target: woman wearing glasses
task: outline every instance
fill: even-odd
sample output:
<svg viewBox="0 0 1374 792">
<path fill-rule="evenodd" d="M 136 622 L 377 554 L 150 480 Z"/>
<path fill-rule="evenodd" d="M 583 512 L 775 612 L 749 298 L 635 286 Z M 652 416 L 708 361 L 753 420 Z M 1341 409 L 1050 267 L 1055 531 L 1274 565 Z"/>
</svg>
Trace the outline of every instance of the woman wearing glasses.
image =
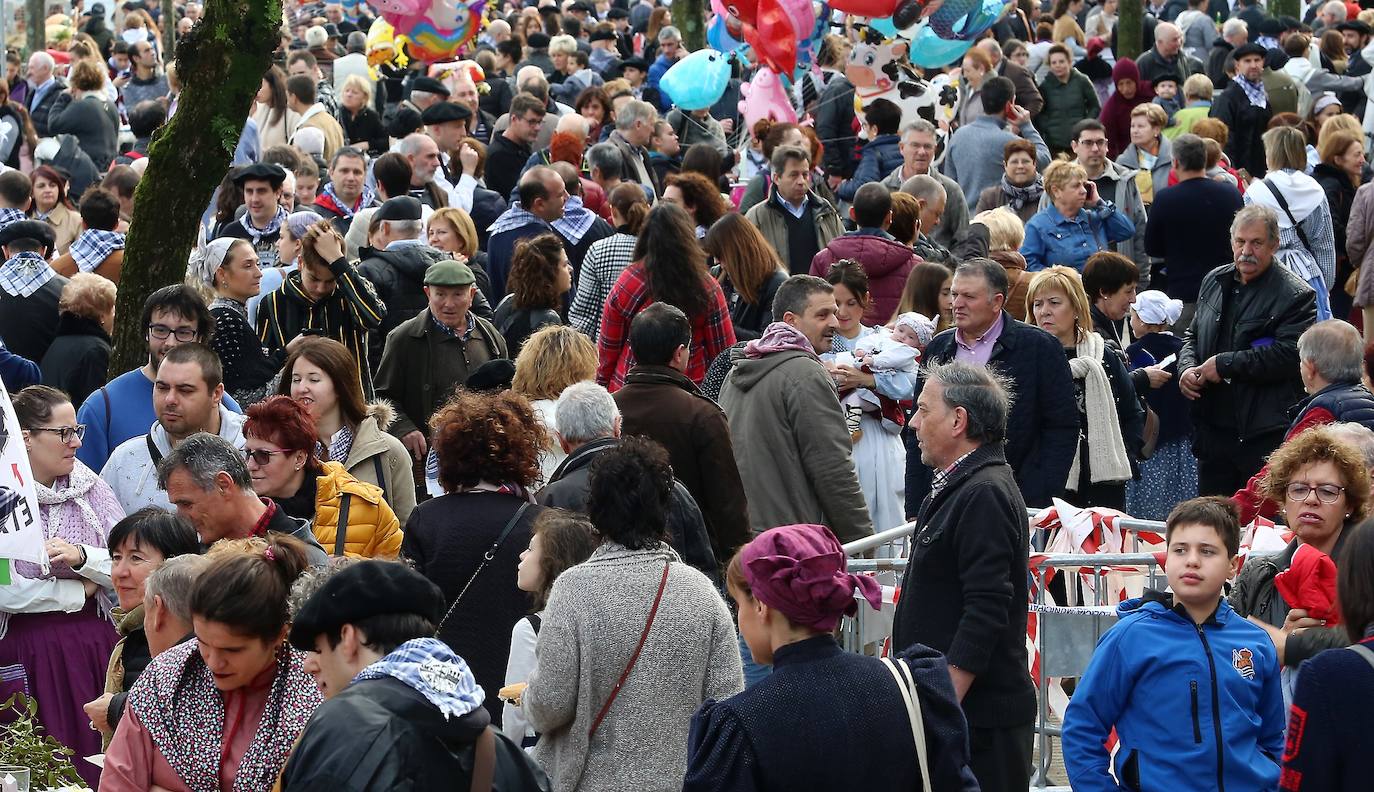
<svg viewBox="0 0 1374 792">
<path fill-rule="evenodd" d="M 398 556 L 403 537 L 399 521 L 378 487 L 355 478 L 337 461 L 321 461 L 319 435 L 307 406 L 287 396 L 276 395 L 247 408 L 244 430 L 247 465 L 256 494 L 272 499 L 289 516 L 310 521 L 315 537 L 332 557 L 394 559 Z"/>
<path fill-rule="evenodd" d="M 0 669 L 7 671 L 0 686 L 0 698 L 19 690 L 26 690 L 40 703 L 39 719 L 51 736 L 75 751 L 78 758 L 101 751 L 101 734 L 91 729 L 82 705 L 103 695 L 106 664 L 117 639 L 105 590 L 111 587 L 111 562 L 106 536 L 124 514 L 109 485 L 75 458 L 84 430 L 68 397 L 57 389 L 40 385 L 23 389 L 12 398 L 27 450 L 39 503 L 39 514 L 51 566 L 47 574 L 33 563 L 13 562 L 10 586 L 0 586 Z M 79 760 L 76 767 L 88 785 L 98 786 L 99 769 Z"/>
<path fill-rule="evenodd" d="M 1284 521 L 1295 536 L 1278 555 L 1249 557 L 1236 581 L 1229 599 L 1233 610 L 1266 628 L 1273 640 L 1284 669 L 1285 694 L 1290 696 L 1297 667 L 1323 649 L 1350 643 L 1342 628 L 1326 626 L 1295 603 L 1289 603 L 1276 585 L 1275 576 L 1293 565 L 1296 553 L 1304 545 L 1330 557 L 1339 566 L 1341 562 L 1341 550 L 1348 532 L 1365 517 L 1371 489 L 1370 476 L 1359 451 L 1342 439 L 1330 428 L 1322 425 L 1303 432 L 1280 447 L 1270 456 L 1264 485 L 1268 497 L 1281 505 Z"/>
</svg>

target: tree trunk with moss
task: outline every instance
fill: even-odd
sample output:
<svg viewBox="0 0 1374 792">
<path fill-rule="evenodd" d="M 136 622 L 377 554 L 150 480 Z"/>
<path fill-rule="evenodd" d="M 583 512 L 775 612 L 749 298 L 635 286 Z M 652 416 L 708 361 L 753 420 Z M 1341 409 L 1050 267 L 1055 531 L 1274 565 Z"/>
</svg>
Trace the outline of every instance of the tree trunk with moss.
<svg viewBox="0 0 1374 792">
<path fill-rule="evenodd" d="M 177 16 L 173 0 L 162 0 L 160 17 L 162 37 L 161 48 L 164 63 L 172 60 L 175 54 L 176 26 Z"/>
<path fill-rule="evenodd" d="M 140 322 L 143 303 L 154 290 L 184 281 L 189 253 L 196 242 L 201 215 L 228 169 L 256 93 L 278 41 L 282 18 L 281 0 L 207 0 L 203 17 L 177 50 L 176 69 L 182 88 L 174 117 L 154 135 L 149 153 L 149 165 L 137 188 L 116 308 L 115 349 L 109 369 L 111 377 L 146 363 L 145 331 Z"/>
<path fill-rule="evenodd" d="M 685 50 L 692 52 L 705 48 L 707 45 L 705 24 L 708 12 L 707 4 L 702 0 L 672 0 L 671 13 L 673 24 L 681 33 Z"/>
<path fill-rule="evenodd" d="M 26 0 L 26 44 L 30 54 L 46 48 L 45 34 L 45 0 Z"/>
<path fill-rule="evenodd" d="M 1271 0 L 1268 4 L 1269 14 L 1276 18 L 1283 16 L 1288 16 L 1297 19 L 1301 17 L 1300 10 L 1300 3 L 1296 0 Z"/>
<path fill-rule="evenodd" d="M 1116 58 L 1124 57 L 1135 59 L 1143 52 L 1143 0 L 1120 0 L 1118 9 Z"/>
</svg>

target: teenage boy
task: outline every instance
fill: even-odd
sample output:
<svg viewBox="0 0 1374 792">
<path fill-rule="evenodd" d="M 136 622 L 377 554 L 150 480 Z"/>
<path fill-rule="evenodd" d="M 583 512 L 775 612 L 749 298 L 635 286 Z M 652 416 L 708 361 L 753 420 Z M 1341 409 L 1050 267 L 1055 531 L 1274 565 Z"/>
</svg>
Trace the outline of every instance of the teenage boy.
<svg viewBox="0 0 1374 792">
<path fill-rule="evenodd" d="M 1181 502 L 1168 517 L 1166 572 L 1172 596 L 1152 591 L 1118 606 L 1119 622 L 1103 636 L 1064 716 L 1063 755 L 1071 786 L 1078 792 L 1125 789 L 1166 790 L 1276 789 L 1284 743 L 1285 714 L 1278 663 L 1272 642 L 1261 628 L 1239 617 L 1221 595 L 1224 583 L 1238 571 L 1239 520 L 1234 506 L 1224 498 L 1206 497 Z M 1120 744 L 1113 758 L 1104 744 L 1114 726 Z"/>
</svg>

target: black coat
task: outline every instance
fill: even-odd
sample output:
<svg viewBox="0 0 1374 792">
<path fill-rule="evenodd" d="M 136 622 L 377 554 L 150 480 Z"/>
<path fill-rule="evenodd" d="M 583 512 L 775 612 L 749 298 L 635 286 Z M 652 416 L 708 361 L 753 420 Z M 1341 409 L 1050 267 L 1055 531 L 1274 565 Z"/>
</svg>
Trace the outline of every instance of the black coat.
<svg viewBox="0 0 1374 792">
<path fill-rule="evenodd" d="M 52 135 L 64 133 L 75 135 L 82 149 L 91 159 L 98 171 L 104 172 L 118 152 L 119 117 L 114 105 L 103 98 L 89 95 L 74 101 L 69 93 L 62 92 L 53 103 L 47 121 L 48 132 Z"/>
<path fill-rule="evenodd" d="M 117 725 L 122 717 L 128 693 L 143 671 L 151 661 L 151 654 L 145 631 L 141 625 L 124 636 L 124 645 L 121 657 L 123 673 L 120 690 L 113 695 L 107 708 L 107 722 L 112 725 Z"/>
<path fill-rule="evenodd" d="M 513 142 L 503 134 L 496 134 L 488 148 L 488 155 L 484 170 L 486 187 L 504 198 L 509 197 L 517 184 L 521 172 L 525 163 L 533 153 L 530 146 Z"/>
<path fill-rule="evenodd" d="M 483 708 L 455 718 L 448 717 L 414 689 L 397 679 L 385 677 L 357 682 L 317 708 L 283 770 L 282 789 L 291 792 L 368 792 L 372 790 L 465 790 L 470 787 L 474 760 L 473 744 L 491 720 Z M 494 729 L 496 758 L 492 789 L 550 790 L 546 776 L 518 746 L 498 730 Z"/>
<path fill-rule="evenodd" d="M 1003 312 L 1003 330 L 994 345 L 990 363 L 1014 383 L 1017 395 L 1012 404 L 1007 427 L 1006 459 L 1012 467 L 1026 503 L 1035 506 L 1049 505 L 1051 497 L 1060 493 L 1068 477 L 1079 433 L 1079 416 L 1075 408 L 1072 378 L 1061 343 L 1045 331 L 1015 320 Z M 906 432 L 907 466 L 906 513 L 913 516 L 929 489 L 930 471 L 922 464 L 914 435 Z M 954 328 L 935 336 L 927 348 L 924 360 L 946 363 L 955 358 Z M 914 399 L 919 396 L 922 385 L 918 383 Z"/>
<path fill-rule="evenodd" d="M 1335 252 L 1338 260 L 1347 259 L 1346 249 L 1347 227 L 1357 188 L 1347 173 L 1334 166 L 1323 162 L 1315 166 L 1311 175 L 1322 187 L 1329 204 L 1335 241 Z M 1345 285 L 1339 282 L 1333 286 L 1333 291 L 1340 290 Z"/>
<path fill-rule="evenodd" d="M 851 177 L 857 164 L 854 155 L 856 137 L 852 126 L 855 119 L 854 100 L 854 85 L 844 76 L 836 76 L 825 88 L 817 101 L 815 130 L 826 144 L 823 159 L 824 171 L 831 176 Z"/>
<path fill-rule="evenodd" d="M 684 561 L 704 573 L 719 587 L 723 582 L 700 509 L 685 486 L 675 479 L 672 500 L 667 517 L 668 542 Z M 585 513 L 589 484 L 591 463 L 597 454 L 616 445 L 618 441 L 610 437 L 590 442 L 578 448 L 563 461 L 551 476 L 551 480 L 538 494 L 538 501 L 541 505 Z"/>
<path fill-rule="evenodd" d="M 534 504 L 527 509 L 474 581 L 473 573 L 524 501 L 515 495 L 475 491 L 449 494 L 421 503 L 412 511 L 405 528 L 401 554 L 419 571 L 443 590 L 446 606 L 453 609 L 438 636 L 466 660 L 487 697 L 484 704 L 495 725 L 500 725 L 503 705 L 496 694 L 503 685 L 513 626 L 529 612 L 529 598 L 515 586 L 520 554 L 528 547 L 533 522 L 544 509 Z M 455 600 L 471 579 L 471 585 L 455 609 Z"/>
<path fill-rule="evenodd" d="M 89 395 L 107 383 L 107 372 L 111 348 L 111 338 L 97 321 L 62 311 L 58 319 L 57 335 L 41 360 L 40 367 L 43 373 L 43 384 L 58 388 L 69 395 L 73 404 L 82 404 Z"/>
<path fill-rule="evenodd" d="M 1194 320 L 1185 334 L 1177 363 L 1179 375 L 1217 355 L 1217 373 L 1230 384 L 1209 385 L 1192 407 L 1195 430 L 1193 450 L 1200 459 L 1230 454 L 1236 443 L 1274 433 L 1282 434 L 1289 424 L 1288 409 L 1305 397 L 1298 367 L 1297 339 L 1316 319 L 1316 296 L 1311 287 L 1274 262 L 1254 281 L 1238 288 L 1235 264 L 1218 267 L 1202 279 Z M 1236 294 L 1226 325 L 1222 325 L 1224 291 L 1235 288 Z M 1224 425 L 1216 425 L 1220 416 Z"/>
<path fill-rule="evenodd" d="M 976 676 L 962 703 L 971 728 L 1005 728 L 1031 724 L 1035 720 L 1036 693 L 1028 671 L 1026 649 L 1028 524 L 1026 507 L 1000 446 L 983 446 L 977 449 L 953 470 L 945 487 L 922 504 L 917 516 L 911 551 L 894 617 L 892 646 L 899 651 L 918 643 L 944 653 L 950 663 Z"/>
<path fill-rule="evenodd" d="M 1252 177 L 1261 178 L 1265 175 L 1267 166 L 1263 144 L 1261 138 L 1273 113 L 1270 107 L 1259 108 L 1251 105 L 1241 85 L 1233 81 L 1214 101 L 1209 115 L 1224 122 L 1232 132 L 1225 148 L 1225 152 L 1234 168 L 1247 170 Z"/>
<path fill-rule="evenodd" d="M 220 303 L 210 308 L 215 324 L 210 346 L 218 355 L 223 367 L 223 383 L 226 391 L 241 405 L 253 404 L 267 397 L 268 386 L 285 361 L 285 350 L 276 350 L 271 354 L 265 353 L 261 340 L 247 319 L 245 309 Z"/>
<path fill-rule="evenodd" d="M 0 288 L 0 338 L 8 349 L 15 354 L 40 364 L 58 332 L 59 316 L 58 306 L 61 293 L 68 281 L 65 277 L 54 274 L 45 284 L 28 296 L 12 295 Z"/>
<path fill-rule="evenodd" d="M 389 139 L 383 122 L 376 110 L 365 105 L 355 116 L 341 106 L 339 112 L 339 119 L 347 146 L 364 141 L 368 146 L 368 153 L 375 158 L 389 150 Z"/>
</svg>

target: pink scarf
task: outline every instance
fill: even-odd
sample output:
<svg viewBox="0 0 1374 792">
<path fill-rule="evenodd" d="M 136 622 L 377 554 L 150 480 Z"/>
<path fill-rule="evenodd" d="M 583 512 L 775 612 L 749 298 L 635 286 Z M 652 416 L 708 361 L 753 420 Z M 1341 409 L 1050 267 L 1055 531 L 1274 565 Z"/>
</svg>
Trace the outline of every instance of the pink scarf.
<svg viewBox="0 0 1374 792">
<path fill-rule="evenodd" d="M 78 460 L 69 476 L 57 478 L 52 489 L 35 480 L 35 486 L 39 502 L 44 539 L 61 538 L 73 544 L 104 548 L 110 528 L 125 515 L 109 486 L 94 472 Z M 30 562 L 15 562 L 14 566 L 19 575 L 32 579 L 56 578 L 63 579 L 82 579 L 64 562 L 53 563 L 49 576 L 43 575 L 39 566 Z"/>
<path fill-rule="evenodd" d="M 747 343 L 745 347 L 745 355 L 750 358 L 758 358 L 774 353 L 793 350 L 805 352 L 815 359 L 819 359 L 813 346 L 804 334 L 793 326 L 783 322 L 772 322 L 764 331 L 760 338 Z"/>
</svg>

